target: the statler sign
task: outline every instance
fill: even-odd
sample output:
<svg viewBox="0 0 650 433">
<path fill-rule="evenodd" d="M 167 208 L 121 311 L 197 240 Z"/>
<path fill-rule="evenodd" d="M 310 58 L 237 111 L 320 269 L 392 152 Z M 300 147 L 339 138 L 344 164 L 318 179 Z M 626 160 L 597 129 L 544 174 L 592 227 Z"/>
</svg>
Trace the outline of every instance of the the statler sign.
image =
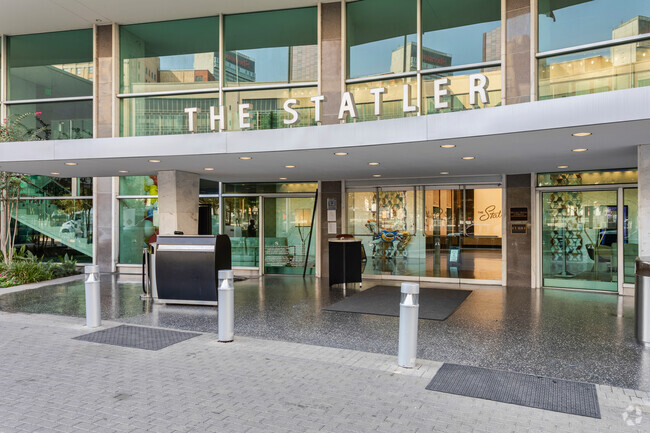
<svg viewBox="0 0 650 433">
<path fill-rule="evenodd" d="M 468 76 L 469 82 L 469 105 L 477 105 L 477 96 L 483 104 L 489 104 L 488 88 L 489 82 L 487 76 L 480 74 L 472 74 Z M 441 78 L 433 81 L 434 97 L 434 109 L 441 109 L 449 108 L 449 102 L 441 98 L 450 95 L 448 87 L 450 83 L 449 78 Z M 339 105 L 338 119 L 343 120 L 347 115 L 353 119 L 357 118 L 358 114 L 353 94 L 349 92 L 344 92 Z M 224 106 L 220 104 L 219 108 L 211 105 L 209 119 L 210 130 L 225 131 L 227 123 Z M 288 118 L 283 119 L 283 123 L 288 126 L 297 124 L 300 120 L 300 113 L 294 108 L 300 105 L 298 99 L 286 99 L 283 104 L 284 111 L 288 114 Z M 251 129 L 250 119 L 251 115 L 248 111 L 252 109 L 251 103 L 238 104 L 239 129 Z M 382 116 L 383 96 L 386 92 L 386 87 L 379 87 L 368 89 L 374 98 L 374 115 Z M 403 113 L 417 112 L 418 106 L 412 104 L 411 85 L 403 84 Z M 188 126 L 190 132 L 197 132 L 197 114 L 202 111 L 197 107 L 185 108 L 185 111 L 189 117 Z M 321 121 L 321 113 L 322 103 L 326 101 L 326 97 L 322 95 L 310 97 L 310 101 L 314 103 L 314 119 L 317 123 Z"/>
</svg>

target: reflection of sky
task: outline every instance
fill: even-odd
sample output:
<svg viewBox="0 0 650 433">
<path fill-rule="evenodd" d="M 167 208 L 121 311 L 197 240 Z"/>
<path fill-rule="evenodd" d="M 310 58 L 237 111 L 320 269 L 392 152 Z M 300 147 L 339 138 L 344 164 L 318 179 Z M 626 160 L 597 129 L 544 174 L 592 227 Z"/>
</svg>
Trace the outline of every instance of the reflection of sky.
<svg viewBox="0 0 650 433">
<path fill-rule="evenodd" d="M 392 52 L 404 44 L 404 37 L 402 36 L 350 47 L 350 52 L 349 69 L 351 78 L 386 73 L 390 72 L 391 60 Z M 416 42 L 416 35 L 408 35 L 407 42 Z"/>
<path fill-rule="evenodd" d="M 611 39 L 613 29 L 626 21 L 639 15 L 650 16 L 650 0 L 627 0 L 623 1 L 601 0 L 592 0 L 584 3 L 553 11 L 556 21 L 542 13 L 539 18 L 539 48 L 540 52 Z"/>
<path fill-rule="evenodd" d="M 160 57 L 160 70 L 190 70 L 194 69 L 194 54 L 187 54 L 183 55 L 168 56 Z"/>
</svg>

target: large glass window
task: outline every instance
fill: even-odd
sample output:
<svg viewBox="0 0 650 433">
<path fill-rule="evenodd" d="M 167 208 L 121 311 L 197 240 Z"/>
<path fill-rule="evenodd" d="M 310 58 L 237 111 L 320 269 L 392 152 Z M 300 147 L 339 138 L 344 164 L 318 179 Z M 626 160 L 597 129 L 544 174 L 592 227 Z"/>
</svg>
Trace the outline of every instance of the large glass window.
<svg viewBox="0 0 650 433">
<path fill-rule="evenodd" d="M 219 17 L 214 17 L 201 18 L 120 26 L 121 93 L 134 93 L 205 88 L 219 88 Z"/>
<path fill-rule="evenodd" d="M 541 52 L 614 39 L 650 33 L 650 3 L 646 0 L 549 0 L 539 0 L 539 51 Z"/>
<path fill-rule="evenodd" d="M 501 53 L 501 0 L 471 0 L 462 2 L 450 0 L 422 0 L 422 69 L 426 69 L 492 61 L 499 61 Z"/>
<path fill-rule="evenodd" d="M 142 260 L 143 248 L 156 241 L 159 227 L 158 218 L 158 198 L 136 199 L 119 199 L 119 216 L 120 220 L 119 231 L 119 263 L 126 264 L 141 264 Z"/>
<path fill-rule="evenodd" d="M 317 8 L 304 8 L 224 16 L 225 62 L 225 85 L 241 86 L 256 83 L 283 83 L 316 81 L 318 76 L 317 45 Z"/>
<path fill-rule="evenodd" d="M 197 132 L 210 132 L 209 117 L 211 106 L 219 107 L 218 93 L 201 94 L 175 95 L 144 97 L 124 98 L 121 102 L 121 136 L 135 136 L 181 134 L 190 133 L 188 113 L 184 112 L 185 108 L 196 107 L 202 110 L 197 115 Z"/>
<path fill-rule="evenodd" d="M 409 105 L 417 106 L 417 97 L 416 93 L 417 79 L 414 77 L 396 78 L 387 80 L 368 82 L 349 84 L 346 89 L 353 95 L 357 111 L 357 116 L 356 121 L 362 121 L 408 117 L 417 115 L 416 111 L 404 113 L 404 85 L 407 84 L 411 86 L 411 100 L 406 102 Z M 381 96 L 381 113 L 378 117 L 375 113 L 375 95 L 370 93 L 370 89 L 383 87 L 386 91 Z M 355 121 L 348 114 L 347 122 Z"/>
<path fill-rule="evenodd" d="M 623 169 L 621 170 L 610 170 L 571 172 L 543 173 L 537 175 L 537 186 L 567 186 L 590 185 L 627 184 L 636 184 L 638 180 L 638 170 L 634 169 Z"/>
<path fill-rule="evenodd" d="M 158 196 L 157 176 L 124 176 L 120 178 L 120 195 L 125 196 L 140 196 L 144 195 L 151 196 Z"/>
<path fill-rule="evenodd" d="M 16 36 L 7 36 L 7 61 L 8 99 L 13 100 L 42 99 L 65 97 L 92 96 L 93 92 L 92 86 L 93 76 L 93 37 L 91 29 Z"/>
<path fill-rule="evenodd" d="M 400 1 L 386 0 L 363 0 L 346 4 L 347 66 L 347 78 L 353 78 L 390 73 L 397 73 L 417 70 L 417 5 L 416 0 L 404 0 Z"/>
<path fill-rule="evenodd" d="M 230 237 L 231 242 L 232 266 L 243 267 L 259 267 L 259 238 L 260 234 L 259 227 L 259 197 L 224 197 L 223 202 L 224 208 L 223 212 L 224 224 L 224 233 Z"/>
<path fill-rule="evenodd" d="M 500 106 L 502 102 L 501 97 L 501 67 L 476 70 L 467 70 L 437 74 L 422 75 L 423 114 L 428 114 Z M 480 74 L 486 78 L 485 93 L 488 102 L 483 102 L 482 95 L 474 90 L 475 103 L 470 105 L 470 85 L 475 85 L 479 81 L 472 77 L 475 83 L 469 82 L 472 74 Z M 447 107 L 436 108 L 436 80 L 447 79 L 449 84 L 442 85 L 438 84 L 439 103 Z"/>
<path fill-rule="evenodd" d="M 635 261 L 638 255 L 639 240 L 638 227 L 638 188 L 627 188 L 623 190 L 623 202 L 624 206 L 623 219 L 623 229 L 624 269 L 624 283 L 635 284 Z"/>
<path fill-rule="evenodd" d="M 46 140 L 59 140 L 93 138 L 93 119 L 92 110 L 93 100 L 62 102 L 49 102 L 45 101 L 25 104 L 7 105 L 7 115 L 11 120 L 24 114 L 38 113 L 34 116 L 28 115 L 20 121 L 28 134 L 43 129 L 36 136 Z"/>
</svg>

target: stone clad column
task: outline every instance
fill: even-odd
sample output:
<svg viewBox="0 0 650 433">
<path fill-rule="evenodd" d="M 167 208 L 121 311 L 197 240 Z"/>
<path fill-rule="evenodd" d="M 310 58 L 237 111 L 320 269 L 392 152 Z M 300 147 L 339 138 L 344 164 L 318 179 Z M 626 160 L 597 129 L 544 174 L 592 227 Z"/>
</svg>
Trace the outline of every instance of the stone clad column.
<svg viewBox="0 0 650 433">
<path fill-rule="evenodd" d="M 341 181 L 321 181 L 319 189 L 319 218 L 320 254 L 320 271 L 318 275 L 323 278 L 329 278 L 329 244 L 328 239 L 335 238 L 337 234 L 341 234 L 342 222 L 342 210 L 343 202 L 341 192 Z M 328 229 L 329 223 L 327 216 L 328 212 L 328 202 L 332 203 L 336 208 L 336 233 L 329 233 Z"/>
<path fill-rule="evenodd" d="M 513 104 L 531 101 L 531 57 L 534 53 L 531 53 L 531 8 L 529 0 L 506 0 L 506 12 L 505 66 L 505 104 Z"/>
<path fill-rule="evenodd" d="M 531 277 L 532 257 L 531 252 L 532 234 L 531 179 L 531 174 L 506 175 L 506 201 L 504 211 L 506 222 L 506 232 L 503 236 L 503 240 L 507 247 L 506 266 L 507 286 L 511 288 L 531 288 Z M 511 221 L 510 210 L 514 208 L 527 209 L 527 221 Z M 518 230 L 512 230 L 512 224 L 526 225 L 526 234 L 518 233 Z"/>
<path fill-rule="evenodd" d="M 321 92 L 327 99 L 322 108 L 321 122 L 323 125 L 330 124 L 339 124 L 338 113 L 341 96 L 342 82 L 343 78 L 342 73 L 342 51 L 341 28 L 341 2 L 336 3 L 321 3 L 321 57 L 320 61 L 321 71 Z"/>
<path fill-rule="evenodd" d="M 187 235 L 198 235 L 199 182 L 199 175 L 195 173 L 191 173 L 182 171 L 168 170 L 169 171 L 158 171 L 158 179 L 159 233 L 162 235 L 173 235 L 175 231 L 180 231 Z"/>
<path fill-rule="evenodd" d="M 638 216 L 639 238 L 639 256 L 646 257 L 650 256 L 650 144 L 638 145 Z"/>
</svg>

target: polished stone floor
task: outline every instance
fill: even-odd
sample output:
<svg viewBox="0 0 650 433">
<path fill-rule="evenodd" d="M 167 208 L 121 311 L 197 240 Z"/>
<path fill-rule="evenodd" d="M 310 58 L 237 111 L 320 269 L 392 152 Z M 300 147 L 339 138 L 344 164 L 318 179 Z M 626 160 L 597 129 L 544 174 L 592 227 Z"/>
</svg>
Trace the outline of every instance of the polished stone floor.
<svg viewBox="0 0 650 433">
<path fill-rule="evenodd" d="M 547 289 L 543 290 L 492 288 L 476 288 L 463 304 L 445 321 L 419 320 L 418 358 L 479 366 L 650 391 L 650 349 L 635 344 L 633 299 L 616 295 Z M 239 335 L 388 354 L 397 353 L 398 318 L 324 311 L 323 307 L 354 294 L 356 290 L 329 289 L 321 279 L 293 277 L 265 277 L 235 283 L 235 332 Z M 102 275 L 102 314 L 104 319 L 113 319 L 129 323 L 208 332 L 217 331 L 217 313 L 215 307 L 163 306 L 140 300 L 141 286 L 137 278 Z M 83 281 L 67 283 L 3 295 L 0 288 L 0 311 L 58 314 L 84 317 Z M 364 289 L 380 283 L 367 280 Z"/>
</svg>

